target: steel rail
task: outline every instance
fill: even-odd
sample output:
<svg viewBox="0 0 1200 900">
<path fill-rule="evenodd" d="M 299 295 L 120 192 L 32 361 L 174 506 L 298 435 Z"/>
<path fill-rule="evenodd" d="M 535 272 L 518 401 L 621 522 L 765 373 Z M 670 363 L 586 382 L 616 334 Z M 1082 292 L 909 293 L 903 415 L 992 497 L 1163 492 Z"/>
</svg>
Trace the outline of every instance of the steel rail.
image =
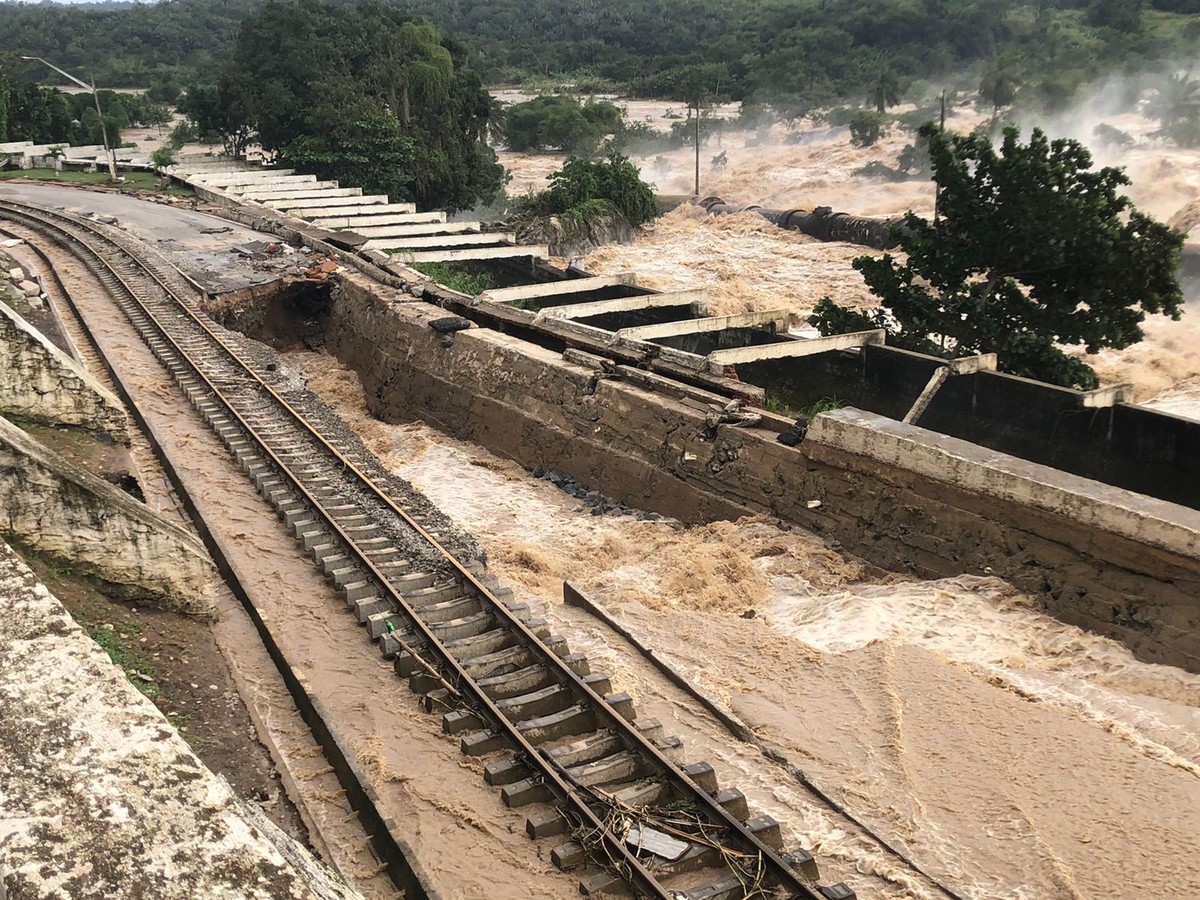
<svg viewBox="0 0 1200 900">
<path fill-rule="evenodd" d="M 191 320 L 313 439 L 435 551 L 455 570 L 459 579 L 472 587 L 519 640 L 538 652 L 542 661 L 628 745 L 649 761 L 730 836 L 741 851 L 761 857 L 770 871 L 770 881 L 796 897 L 822 900 L 773 849 L 766 845 L 672 762 L 584 681 L 442 544 L 317 430 L 226 343 L 158 273 L 143 263 L 136 249 L 100 231 L 89 221 L 6 199 L 0 207 L 66 234 L 70 231 L 50 220 L 57 219 L 109 243 L 139 266 Z M 559 799 L 584 824 L 598 833 L 607 850 L 621 860 L 617 871 L 653 897 L 670 900 L 676 893 L 662 886 L 620 837 L 607 828 L 567 775 L 526 738 L 458 662 L 409 603 L 313 495 L 244 417 L 222 389 L 216 386 L 187 351 L 182 348 L 123 276 L 104 258 L 104 254 L 76 235 L 76 239 L 111 273 L 174 350 L 246 433 L 333 533 L 417 632 L 426 646 L 454 676 L 453 682 L 468 695 L 485 720 L 501 731 Z M 611 864 L 611 858 L 595 862 Z"/>
</svg>

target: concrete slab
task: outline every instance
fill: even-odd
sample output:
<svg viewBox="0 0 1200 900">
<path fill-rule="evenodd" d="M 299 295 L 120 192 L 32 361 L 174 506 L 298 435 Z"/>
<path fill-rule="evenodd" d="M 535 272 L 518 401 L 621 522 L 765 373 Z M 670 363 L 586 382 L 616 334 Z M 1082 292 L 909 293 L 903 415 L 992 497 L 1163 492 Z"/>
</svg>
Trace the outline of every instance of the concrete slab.
<svg viewBox="0 0 1200 900">
<path fill-rule="evenodd" d="M 548 245 L 530 245 L 526 246 L 493 247 L 420 251 L 409 253 L 400 252 L 392 257 L 405 264 L 432 262 L 448 262 L 511 258 L 531 257 L 545 259 L 550 255 Z"/>
<path fill-rule="evenodd" d="M 406 238 L 403 242 L 403 249 L 447 248 L 490 245 L 503 246 L 514 244 L 516 240 L 516 233 L 509 232 L 498 233 L 450 235 L 414 236 Z"/>
<path fill-rule="evenodd" d="M 378 230 L 387 232 L 392 236 L 371 238 L 361 249 L 381 251 L 409 246 L 407 242 L 412 236 L 430 236 L 475 233 L 479 231 L 480 223 L 432 223 L 407 226 L 397 226 Z M 355 229 L 355 233 L 362 233 Z"/>
<path fill-rule="evenodd" d="M 278 179 L 308 180 L 313 181 L 317 180 L 315 175 L 297 175 L 295 169 L 260 169 L 256 170 L 241 170 L 205 172 L 198 174 L 197 179 L 213 186 L 225 186 L 233 184 L 253 184 Z"/>
<path fill-rule="evenodd" d="M 316 183 L 316 177 L 309 175 L 292 175 L 247 181 L 244 179 L 216 184 L 202 177 L 195 180 L 205 187 L 216 188 L 239 194 L 244 190 L 259 189 L 274 187 L 281 189 L 294 188 L 304 188 Z"/>
<path fill-rule="evenodd" d="M 359 195 L 344 196 L 326 195 L 321 197 L 307 198 L 290 198 L 272 201 L 267 204 L 282 210 L 301 210 L 328 207 L 347 208 L 350 212 L 357 211 L 359 207 L 365 207 L 385 205 L 389 202 L 387 195 Z"/>
<path fill-rule="evenodd" d="M 0 759 L 0 845 L 5 849 L 0 871 L 0 895 L 14 898 L 69 897 L 73 900 L 130 900 L 151 895 L 162 900 L 188 900 L 200 897 L 224 900 L 308 900 L 358 897 L 350 889 L 310 886 L 320 868 L 305 849 L 276 831 L 269 836 L 261 829 L 263 819 L 250 816 L 225 780 L 209 771 L 158 708 L 139 692 L 7 544 L 0 543 L 0 647 Z"/>
<path fill-rule="evenodd" d="M 25 149 L 33 146 L 32 141 L 16 141 L 10 142 L 0 143 L 0 153 L 23 153 Z"/>
<path fill-rule="evenodd" d="M 479 294 L 480 299 L 493 302 L 508 302 L 589 292 L 609 287 L 632 285 L 636 284 L 636 273 L 621 273 L 608 276 L 598 276 L 494 289 Z"/>
<path fill-rule="evenodd" d="M 817 415 L 810 424 L 804 443 L 831 447 L 964 489 L 1036 509 L 1191 558 L 1200 557 L 1200 512 L 1195 510 L 1098 482 L 972 444 L 958 439 L 853 408 L 845 408 Z"/>
<path fill-rule="evenodd" d="M 128 440 L 128 425 L 122 404 L 114 395 L 76 361 L 61 350 L 5 303 L 0 302 L 0 411 L 37 421 L 59 424 L 79 425 L 108 433 L 118 440 Z"/>
<path fill-rule="evenodd" d="M 281 199 L 303 199 L 325 197 L 354 197 L 362 195 L 362 188 L 344 188 L 336 187 L 337 182 L 316 182 L 314 186 L 307 186 L 299 190 L 288 189 L 250 190 L 240 192 L 241 197 L 262 202 Z"/>
<path fill-rule="evenodd" d="M 0 499 L 6 512 L 5 532 L 18 540 L 124 588 L 129 594 L 153 597 L 163 606 L 206 618 L 216 614 L 216 570 L 202 542 L 116 487 L 82 469 L 42 445 L 7 420 L 0 417 Z"/>
<path fill-rule="evenodd" d="M 701 315 L 705 310 L 707 292 L 702 289 L 641 295 L 601 301 L 545 307 L 540 310 L 539 316 L 572 319 L 580 319 L 610 313 L 626 312 L 653 308 L 688 307 Z"/>
<path fill-rule="evenodd" d="M 810 339 L 795 339 L 768 345 L 734 348 L 711 352 L 707 358 L 711 371 L 718 371 L 725 366 L 761 360 L 808 356 L 819 353 L 856 348 L 871 344 L 882 345 L 885 341 L 885 331 L 880 329 Z"/>
<path fill-rule="evenodd" d="M 63 148 L 64 152 L 64 157 L 68 159 L 103 156 L 105 152 L 105 148 L 101 145 L 90 145 L 86 146 L 68 146 Z"/>
<path fill-rule="evenodd" d="M 445 222 L 447 217 L 445 211 L 415 212 L 412 203 L 389 203 L 373 207 L 358 214 L 336 206 L 304 210 L 303 216 L 312 220 L 349 219 L 348 224 L 334 225 L 321 224 L 321 227 L 347 227 L 361 232 L 361 227 L 369 227 L 381 225 L 422 223 L 427 222 Z"/>
<path fill-rule="evenodd" d="M 401 225 L 411 221 L 410 216 L 417 211 L 413 203 L 389 203 L 385 212 L 379 211 L 385 208 L 380 207 L 359 213 L 348 214 L 343 210 L 337 214 L 318 219 L 315 223 L 321 227 L 337 228 L 380 227 L 391 225 Z M 475 223 L 477 231 L 479 223 Z"/>
<path fill-rule="evenodd" d="M 746 328 L 781 322 L 787 323 L 789 313 L 785 310 L 768 310 L 755 312 L 632 327 L 623 329 L 617 332 L 619 338 L 631 340 L 651 340 L 664 337 L 719 331 L 731 328 Z"/>
</svg>

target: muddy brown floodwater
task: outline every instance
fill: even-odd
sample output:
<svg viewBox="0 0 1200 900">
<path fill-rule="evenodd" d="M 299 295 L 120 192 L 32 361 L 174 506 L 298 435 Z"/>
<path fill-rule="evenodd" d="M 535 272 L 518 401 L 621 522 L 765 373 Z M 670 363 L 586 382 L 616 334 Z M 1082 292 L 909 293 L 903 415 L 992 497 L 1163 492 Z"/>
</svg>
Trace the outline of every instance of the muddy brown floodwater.
<svg viewBox="0 0 1200 900">
<path fill-rule="evenodd" d="M 874 251 L 853 244 L 825 243 L 774 227 L 753 213 L 711 218 L 697 209 L 685 207 L 672 211 L 642 232 L 633 244 L 603 246 L 585 258 L 585 267 L 601 275 L 632 270 L 643 284 L 656 289 L 708 288 L 711 312 L 716 315 L 781 308 L 791 311 L 798 326 L 824 295 L 847 307 L 866 308 L 877 305 L 851 264 L 854 258 Z M 757 133 L 733 131 L 702 149 L 701 195 L 718 195 L 730 203 L 806 209 L 821 205 L 864 216 L 898 216 L 910 209 L 926 217 L 932 213 L 933 191 L 928 179 L 891 183 L 854 174 L 871 161 L 895 166 L 900 152 L 914 137 L 896 128 L 871 148 L 851 147 L 846 129 L 803 124 L 792 132 L 774 125 L 763 140 Z M 1041 123 L 1052 136 L 1072 136 L 1092 146 L 1097 165 L 1123 166 L 1132 181 L 1126 191 L 1137 207 L 1163 221 L 1173 219 L 1191 230 L 1189 240 L 1200 241 L 1200 215 L 1187 209 L 1200 198 L 1200 151 L 1169 147 L 1151 135 L 1156 123 L 1134 114 L 1100 116 L 1085 104 L 1054 121 Z M 1180 323 L 1153 315 L 1146 320 L 1146 340 L 1124 351 L 1105 351 L 1089 359 L 1105 384 L 1133 383 L 1135 400 L 1180 415 L 1200 418 L 1200 308 L 1194 301 Z M 689 194 L 693 191 L 693 149 L 632 157 L 660 193 Z M 499 153 L 513 175 L 511 192 L 544 188 L 547 176 L 563 164 L 561 154 Z M 1097 147 L 1091 131 L 1101 120 L 1132 135 L 1136 144 L 1126 149 Z M 666 114 L 682 104 L 631 104 L 631 117 L 667 130 Z M 950 110 L 947 127 L 963 133 L 980 124 L 985 117 L 967 105 Z M 728 163 L 714 170 L 709 159 L 724 150 Z M 737 110 L 729 107 L 722 115 L 734 119 Z"/>
<path fill-rule="evenodd" d="M 1030 599 L 995 578 L 967 576 L 937 581 L 868 580 L 863 567 L 802 530 L 754 519 L 688 528 L 592 514 L 570 497 L 511 463 L 418 424 L 388 426 L 368 417 L 357 378 L 328 356 L 298 353 L 286 357 L 313 389 L 339 410 L 390 469 L 408 480 L 487 547 L 493 569 L 527 601 L 540 603 L 557 626 L 648 713 L 684 738 L 689 758 L 713 761 L 724 784 L 741 787 L 754 806 L 783 821 L 788 838 L 814 851 L 826 878 L 844 878 L 869 896 L 938 897 L 929 883 L 858 833 L 848 821 L 819 806 L 785 773 L 728 736 L 592 618 L 561 603 L 562 579 L 575 580 L 646 643 L 879 834 L 911 856 L 925 872 L 969 898 L 1110 898 L 1117 884 L 1126 896 L 1200 897 L 1200 857 L 1193 851 L 1200 828 L 1200 676 L 1135 660 L 1122 646 L 1037 613 Z"/>
</svg>

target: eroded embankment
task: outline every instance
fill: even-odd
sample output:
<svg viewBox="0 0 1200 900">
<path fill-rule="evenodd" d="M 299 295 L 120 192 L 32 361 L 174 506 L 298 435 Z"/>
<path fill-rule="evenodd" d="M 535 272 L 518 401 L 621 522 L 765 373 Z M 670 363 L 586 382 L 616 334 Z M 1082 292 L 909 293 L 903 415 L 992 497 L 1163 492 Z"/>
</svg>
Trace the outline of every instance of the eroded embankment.
<svg viewBox="0 0 1200 900">
<path fill-rule="evenodd" d="M 660 395 L 564 361 L 561 355 L 483 328 L 459 333 L 449 347 L 427 325 L 440 310 L 358 275 L 347 275 L 335 293 L 326 346 L 362 377 L 372 413 L 389 422 L 420 417 L 455 436 L 471 440 L 530 467 L 545 466 L 567 472 L 631 505 L 694 521 L 762 511 L 810 528 L 882 569 L 933 576 L 992 573 L 1029 592 L 1043 608 L 1060 619 L 1121 640 L 1143 659 L 1200 668 L 1198 516 L 1184 509 L 1029 464 L 909 426 L 896 430 L 865 418 L 789 449 L 756 429 L 720 429 L 713 440 L 705 439 L 704 404 Z M 924 460 L 919 469 L 905 466 L 914 453 Z"/>
</svg>

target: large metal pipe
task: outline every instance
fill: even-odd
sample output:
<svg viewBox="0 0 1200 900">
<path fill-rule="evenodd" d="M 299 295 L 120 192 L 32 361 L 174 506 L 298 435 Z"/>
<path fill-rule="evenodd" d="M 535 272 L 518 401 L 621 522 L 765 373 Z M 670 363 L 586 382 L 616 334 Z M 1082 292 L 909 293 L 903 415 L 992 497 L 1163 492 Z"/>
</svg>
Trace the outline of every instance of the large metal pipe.
<svg viewBox="0 0 1200 900">
<path fill-rule="evenodd" d="M 780 227 L 789 230 L 796 230 L 823 241 L 835 241 L 855 243 L 878 249 L 892 249 L 898 245 L 895 235 L 895 228 L 904 226 L 898 221 L 866 218 L 839 212 L 833 212 L 831 207 L 818 207 L 813 210 L 795 209 L 786 210 L 765 208 L 757 205 L 739 206 L 727 204 L 719 197 L 709 197 L 695 201 L 697 205 L 714 215 L 753 211 Z"/>
</svg>

